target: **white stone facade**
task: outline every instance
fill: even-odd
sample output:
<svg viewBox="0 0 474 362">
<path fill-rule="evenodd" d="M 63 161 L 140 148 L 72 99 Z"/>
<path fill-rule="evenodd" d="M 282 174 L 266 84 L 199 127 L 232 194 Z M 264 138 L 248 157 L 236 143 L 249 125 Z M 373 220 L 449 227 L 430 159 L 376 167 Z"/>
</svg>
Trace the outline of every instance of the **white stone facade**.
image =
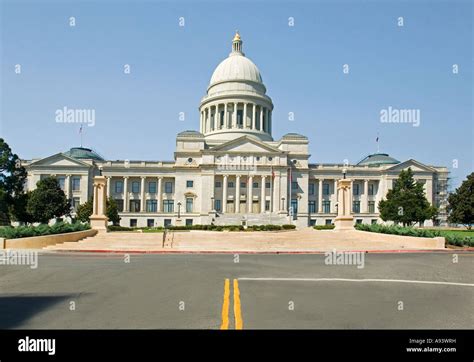
<svg viewBox="0 0 474 362">
<path fill-rule="evenodd" d="M 272 118 L 273 102 L 266 92 L 259 70 L 243 53 L 241 37 L 237 33 L 232 44 L 232 52 L 216 69 L 200 105 L 200 131 L 184 131 L 177 135 L 175 157 L 173 162 L 139 161 L 107 161 L 89 149 L 77 148 L 42 159 L 23 161 L 28 171 L 28 189 L 33 189 L 40 178 L 49 175 L 57 175 L 67 196 L 76 206 L 92 196 L 93 176 L 101 174 L 107 178 L 107 195 L 118 201 L 122 226 L 153 226 L 195 224 L 278 224 L 291 223 L 301 226 L 331 224 L 337 215 L 337 180 L 343 177 L 343 169 L 352 183 L 352 211 L 355 221 L 367 223 L 379 222 L 377 204 L 392 186 L 400 171 L 410 167 L 418 180 L 424 183 L 427 199 L 440 208 L 440 223 L 445 224 L 448 168 L 425 165 L 412 159 L 400 162 L 385 154 L 370 155 L 356 165 L 309 163 L 308 137 L 293 133 L 286 134 L 279 141 L 272 138 Z"/>
</svg>

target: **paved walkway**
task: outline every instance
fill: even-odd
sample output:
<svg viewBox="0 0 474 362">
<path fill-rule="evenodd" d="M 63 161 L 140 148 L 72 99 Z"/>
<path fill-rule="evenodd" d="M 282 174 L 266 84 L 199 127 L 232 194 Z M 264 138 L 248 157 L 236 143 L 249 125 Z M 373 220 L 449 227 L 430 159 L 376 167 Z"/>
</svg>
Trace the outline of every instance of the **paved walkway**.
<svg viewBox="0 0 474 362">
<path fill-rule="evenodd" d="M 47 250 L 99 251 L 176 252 L 321 252 L 336 249 L 340 251 L 411 250 L 425 250 L 444 249 L 444 239 L 434 238 L 419 238 L 373 233 L 353 230 L 349 231 L 317 230 L 308 228 L 300 230 L 273 232 L 226 232 L 204 231 L 176 232 L 170 233 L 163 248 L 163 233 L 114 232 L 100 235 L 77 242 L 70 242 L 47 247 Z"/>
</svg>

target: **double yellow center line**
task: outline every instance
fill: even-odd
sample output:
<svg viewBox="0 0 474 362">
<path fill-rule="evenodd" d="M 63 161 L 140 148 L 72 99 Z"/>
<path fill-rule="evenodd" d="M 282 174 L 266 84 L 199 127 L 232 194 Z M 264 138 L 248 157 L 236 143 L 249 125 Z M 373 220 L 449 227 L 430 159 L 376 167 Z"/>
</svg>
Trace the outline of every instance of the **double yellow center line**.
<svg viewBox="0 0 474 362">
<path fill-rule="evenodd" d="M 233 301 L 234 307 L 234 317 L 235 329 L 243 329 L 243 323 L 241 310 L 240 293 L 237 279 L 233 279 L 233 287 L 234 297 Z M 222 321 L 220 329 L 229 329 L 229 320 L 230 298 L 230 280 L 225 278 L 224 288 L 224 292 L 222 310 Z"/>
</svg>

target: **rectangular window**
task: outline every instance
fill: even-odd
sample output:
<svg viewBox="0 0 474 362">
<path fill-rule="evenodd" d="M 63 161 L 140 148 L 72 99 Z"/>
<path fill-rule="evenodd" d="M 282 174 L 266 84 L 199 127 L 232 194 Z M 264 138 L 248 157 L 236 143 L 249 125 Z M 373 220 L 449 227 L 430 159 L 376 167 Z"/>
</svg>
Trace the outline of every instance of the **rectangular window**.
<svg viewBox="0 0 474 362">
<path fill-rule="evenodd" d="M 122 193 L 123 191 L 123 181 L 121 180 L 117 180 L 119 181 L 115 181 L 115 193 Z"/>
<path fill-rule="evenodd" d="M 140 200 L 130 200 L 130 212 L 140 212 Z"/>
<path fill-rule="evenodd" d="M 353 213 L 360 213 L 360 201 L 353 201 Z"/>
<path fill-rule="evenodd" d="M 61 189 L 62 190 L 64 191 L 65 189 L 65 177 L 59 177 L 57 178 L 59 186 Z"/>
<path fill-rule="evenodd" d="M 191 180 L 187 180 L 186 183 L 186 187 L 188 188 L 192 188 L 193 186 L 193 181 Z"/>
<path fill-rule="evenodd" d="M 193 224 L 193 219 L 185 219 L 185 225 L 188 226 L 192 226 Z"/>
<path fill-rule="evenodd" d="M 149 212 L 157 212 L 157 200 L 146 200 L 146 211 Z"/>
<path fill-rule="evenodd" d="M 118 212 L 123 212 L 124 206 L 124 200 L 122 199 L 115 199 L 116 205 L 117 203 L 117 208 Z"/>
<path fill-rule="evenodd" d="M 316 224 L 316 219 L 310 219 L 309 227 L 310 226 L 315 226 Z"/>
<path fill-rule="evenodd" d="M 373 225 L 377 224 L 377 219 L 371 219 L 371 224 Z"/>
<path fill-rule="evenodd" d="M 330 203 L 332 203 L 328 200 L 324 200 L 322 203 L 323 213 L 330 213 Z"/>
<path fill-rule="evenodd" d="M 72 191 L 80 191 L 80 177 L 73 177 L 72 180 Z"/>
<path fill-rule="evenodd" d="M 174 200 L 163 200 L 163 211 L 166 213 L 170 213 L 174 212 Z"/>
<path fill-rule="evenodd" d="M 228 188 L 234 188 L 234 182 L 230 181 L 228 183 Z"/>
<path fill-rule="evenodd" d="M 368 195 L 374 195 L 374 186 L 376 186 L 372 183 L 369 183 L 368 186 Z"/>
<path fill-rule="evenodd" d="M 241 188 L 246 188 L 246 182 L 241 182 L 240 185 Z"/>
<path fill-rule="evenodd" d="M 220 199 L 216 199 L 215 202 L 215 210 L 219 212 L 221 211 L 221 201 Z"/>
<path fill-rule="evenodd" d="M 356 224 L 362 224 L 363 220 L 361 219 L 356 219 Z"/>
<path fill-rule="evenodd" d="M 172 223 L 171 219 L 164 219 L 164 226 L 165 228 L 171 226 L 172 224 Z"/>
<path fill-rule="evenodd" d="M 309 201 L 308 208 L 309 213 L 316 213 L 316 202 L 314 201 Z"/>
<path fill-rule="evenodd" d="M 154 219 L 147 219 L 147 227 L 154 227 L 155 223 L 154 224 Z"/>
<path fill-rule="evenodd" d="M 332 219 L 325 219 L 325 225 L 332 225 Z"/>
<path fill-rule="evenodd" d="M 239 128 L 242 128 L 243 122 L 243 110 L 237 110 L 237 124 Z"/>
<path fill-rule="evenodd" d="M 157 183 L 155 182 L 149 182 L 148 185 L 148 192 L 151 193 L 156 193 L 157 191 Z"/>
<path fill-rule="evenodd" d="M 259 186 L 258 182 L 253 182 L 253 188 L 258 188 Z"/>
<path fill-rule="evenodd" d="M 330 187 L 329 183 L 323 183 L 323 195 L 329 195 L 330 193 Z"/>
<path fill-rule="evenodd" d="M 270 182 L 266 182 L 265 185 L 266 188 L 269 189 L 271 188 L 271 183 Z"/>
<path fill-rule="evenodd" d="M 360 185 L 358 184 L 353 184 L 353 195 L 357 195 L 356 196 L 360 194 Z"/>
<path fill-rule="evenodd" d="M 130 219 L 130 227 L 137 227 L 137 219 Z"/>
<path fill-rule="evenodd" d="M 173 191 L 173 183 L 171 182 L 165 182 L 165 193 L 172 193 Z"/>
<path fill-rule="evenodd" d="M 138 181 L 134 181 L 133 180 L 131 189 L 132 193 L 139 193 L 140 191 L 140 182 Z"/>
<path fill-rule="evenodd" d="M 292 215 L 297 215 L 298 211 L 298 200 L 296 199 L 291 199 L 291 209 Z"/>
<path fill-rule="evenodd" d="M 368 212 L 371 213 L 375 213 L 375 202 L 373 201 L 369 201 L 368 204 Z"/>
<path fill-rule="evenodd" d="M 215 187 L 218 188 L 222 187 L 221 186 L 221 182 L 220 181 L 216 181 L 215 183 Z"/>
<path fill-rule="evenodd" d="M 72 200 L 72 206 L 74 210 L 75 211 L 76 211 L 80 204 L 80 198 L 78 197 L 74 197 Z"/>
<path fill-rule="evenodd" d="M 309 195 L 314 195 L 315 193 L 315 184 L 313 183 L 309 183 Z"/>
<path fill-rule="evenodd" d="M 298 183 L 296 181 L 292 181 L 292 190 L 297 190 L 298 188 Z"/>
<path fill-rule="evenodd" d="M 193 198 L 186 198 L 186 212 L 188 213 L 192 213 L 193 211 Z"/>
<path fill-rule="evenodd" d="M 270 202 L 269 200 L 265 200 L 265 211 L 270 211 Z"/>
</svg>

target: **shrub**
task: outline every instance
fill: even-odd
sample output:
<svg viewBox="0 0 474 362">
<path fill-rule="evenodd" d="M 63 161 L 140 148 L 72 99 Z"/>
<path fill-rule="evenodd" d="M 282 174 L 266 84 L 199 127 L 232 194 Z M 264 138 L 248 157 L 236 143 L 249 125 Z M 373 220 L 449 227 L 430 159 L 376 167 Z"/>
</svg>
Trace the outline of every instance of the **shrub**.
<svg viewBox="0 0 474 362">
<path fill-rule="evenodd" d="M 316 225 L 312 227 L 316 230 L 327 230 L 334 229 L 335 225 L 331 225 L 333 224 L 329 225 Z"/>
<path fill-rule="evenodd" d="M 8 239 L 13 239 L 17 238 L 38 236 L 67 233 L 86 230 L 90 229 L 89 224 L 85 223 L 75 223 L 71 224 L 62 222 L 58 222 L 51 226 L 45 224 L 41 224 L 37 226 L 1 227 L 0 230 L 0 237 Z"/>
<path fill-rule="evenodd" d="M 285 224 L 281 226 L 283 230 L 291 230 L 296 229 L 296 226 L 291 224 Z"/>
<path fill-rule="evenodd" d="M 117 231 L 134 231 L 135 229 L 130 227 L 126 227 L 117 225 L 112 225 L 108 226 L 108 231 L 112 232 Z"/>
</svg>

